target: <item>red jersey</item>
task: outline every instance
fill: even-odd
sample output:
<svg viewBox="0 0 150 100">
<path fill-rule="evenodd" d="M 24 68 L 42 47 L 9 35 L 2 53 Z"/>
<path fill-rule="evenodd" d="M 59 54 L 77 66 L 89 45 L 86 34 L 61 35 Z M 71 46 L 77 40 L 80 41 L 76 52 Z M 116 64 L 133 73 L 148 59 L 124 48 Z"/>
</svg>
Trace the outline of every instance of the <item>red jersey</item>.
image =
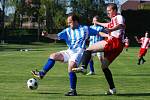
<svg viewBox="0 0 150 100">
<path fill-rule="evenodd" d="M 107 27 L 110 28 L 112 28 L 120 24 L 125 25 L 125 22 L 123 16 L 118 14 L 119 15 L 117 15 L 112 18 L 111 17 L 111 22 L 109 23 Z M 124 41 L 124 37 L 125 29 L 120 29 L 113 31 L 110 33 L 112 37 L 113 36 L 117 38 L 121 38 L 122 40 L 123 41 Z"/>
<path fill-rule="evenodd" d="M 142 43 L 141 48 L 148 49 L 148 48 L 150 44 L 150 38 L 144 37 L 143 36 L 140 40 L 140 43 Z"/>
</svg>

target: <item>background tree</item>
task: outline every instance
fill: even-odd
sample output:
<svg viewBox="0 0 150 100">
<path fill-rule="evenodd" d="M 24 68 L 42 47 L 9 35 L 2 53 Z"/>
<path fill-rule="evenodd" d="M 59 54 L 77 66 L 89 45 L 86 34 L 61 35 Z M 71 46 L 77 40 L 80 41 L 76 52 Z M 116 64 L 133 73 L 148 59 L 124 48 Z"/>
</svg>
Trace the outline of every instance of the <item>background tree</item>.
<svg viewBox="0 0 150 100">
<path fill-rule="evenodd" d="M 41 3 L 41 7 L 42 5 L 40 12 L 43 18 L 44 18 L 45 16 L 46 24 L 45 28 L 50 32 L 52 32 L 53 29 L 58 29 L 64 27 L 65 23 L 65 10 L 64 5 L 66 4 L 62 3 L 59 3 L 59 0 L 42 0 Z M 43 11 L 44 9 L 45 11 L 45 12 Z"/>
<path fill-rule="evenodd" d="M 73 0 L 71 3 L 71 7 L 73 7 L 73 12 L 74 12 L 80 15 L 81 17 L 82 15 L 82 23 L 85 24 L 91 24 L 90 22 L 92 21 L 92 17 L 96 15 L 100 16 L 101 21 L 105 21 L 106 17 L 105 10 L 105 4 L 103 0 L 97 0 L 97 2 L 93 0 Z"/>
</svg>

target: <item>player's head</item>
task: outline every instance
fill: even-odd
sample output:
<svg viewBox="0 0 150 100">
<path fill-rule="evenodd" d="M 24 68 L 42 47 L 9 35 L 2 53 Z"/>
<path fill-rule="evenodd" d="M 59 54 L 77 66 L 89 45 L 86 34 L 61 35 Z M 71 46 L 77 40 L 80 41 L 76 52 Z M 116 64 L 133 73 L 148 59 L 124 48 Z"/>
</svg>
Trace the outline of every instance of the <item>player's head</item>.
<svg viewBox="0 0 150 100">
<path fill-rule="evenodd" d="M 147 31 L 146 30 L 145 37 L 147 37 L 148 39 L 149 35 Z"/>
<path fill-rule="evenodd" d="M 128 37 L 125 38 L 128 39 Z"/>
<path fill-rule="evenodd" d="M 75 29 L 73 28 L 78 27 L 79 21 L 79 17 L 77 15 L 73 14 L 69 14 L 67 20 L 68 26 L 70 26 L 70 28 Z"/>
<path fill-rule="evenodd" d="M 93 17 L 93 24 L 96 25 L 95 22 L 96 21 L 98 21 L 99 17 L 98 15 L 97 15 Z"/>
<path fill-rule="evenodd" d="M 114 3 L 109 3 L 107 6 L 107 13 L 108 17 L 112 18 L 113 17 L 117 14 L 117 9 L 118 11 L 117 5 Z"/>
</svg>

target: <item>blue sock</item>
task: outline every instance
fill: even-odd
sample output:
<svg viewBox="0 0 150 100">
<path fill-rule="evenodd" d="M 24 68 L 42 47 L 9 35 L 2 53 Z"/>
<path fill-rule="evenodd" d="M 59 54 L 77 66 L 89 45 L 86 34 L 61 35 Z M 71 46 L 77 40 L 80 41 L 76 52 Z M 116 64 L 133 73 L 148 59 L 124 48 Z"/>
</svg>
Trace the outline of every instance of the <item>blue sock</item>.
<svg viewBox="0 0 150 100">
<path fill-rule="evenodd" d="M 55 60 L 48 58 L 48 60 L 44 67 L 43 66 L 43 71 L 46 73 L 54 66 L 55 62 Z"/>
<path fill-rule="evenodd" d="M 90 71 L 93 72 L 94 72 L 94 64 L 93 60 L 90 60 L 89 64 L 90 62 Z"/>
<path fill-rule="evenodd" d="M 70 88 L 74 90 L 76 89 L 77 78 L 75 73 L 73 72 L 69 72 L 70 84 Z"/>
</svg>

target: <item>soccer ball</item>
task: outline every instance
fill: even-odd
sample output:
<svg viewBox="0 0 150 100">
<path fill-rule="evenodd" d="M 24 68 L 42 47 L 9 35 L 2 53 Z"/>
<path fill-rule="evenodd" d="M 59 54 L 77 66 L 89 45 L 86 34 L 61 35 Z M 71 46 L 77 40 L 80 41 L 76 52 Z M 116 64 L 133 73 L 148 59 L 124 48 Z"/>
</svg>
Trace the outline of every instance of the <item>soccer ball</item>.
<svg viewBox="0 0 150 100">
<path fill-rule="evenodd" d="M 38 83 L 37 79 L 33 78 L 30 78 L 27 82 L 27 87 L 32 90 L 34 90 L 38 88 Z"/>
</svg>

